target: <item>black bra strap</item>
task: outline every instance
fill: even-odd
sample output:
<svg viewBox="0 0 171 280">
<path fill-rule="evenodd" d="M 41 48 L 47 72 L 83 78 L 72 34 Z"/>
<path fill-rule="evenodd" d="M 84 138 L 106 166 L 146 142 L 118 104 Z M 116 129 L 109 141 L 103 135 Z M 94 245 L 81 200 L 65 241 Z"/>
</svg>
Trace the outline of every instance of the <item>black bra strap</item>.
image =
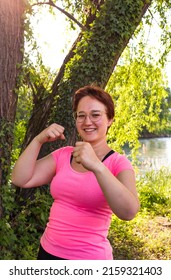
<svg viewBox="0 0 171 280">
<path fill-rule="evenodd" d="M 108 152 L 102 160 L 102 162 L 112 154 L 115 152 L 112 150 Z"/>
</svg>

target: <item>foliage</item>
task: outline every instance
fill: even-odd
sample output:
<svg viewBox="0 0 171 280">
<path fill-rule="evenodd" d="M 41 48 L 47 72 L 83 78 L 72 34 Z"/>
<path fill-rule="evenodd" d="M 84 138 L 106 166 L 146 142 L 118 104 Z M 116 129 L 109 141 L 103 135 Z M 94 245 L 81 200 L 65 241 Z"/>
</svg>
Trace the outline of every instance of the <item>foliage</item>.
<svg viewBox="0 0 171 280">
<path fill-rule="evenodd" d="M 150 132 L 155 132 L 160 126 L 160 130 L 166 126 L 165 116 L 162 110 L 162 106 L 167 106 L 165 101 L 168 95 L 167 91 L 165 90 L 166 84 L 163 78 L 162 72 L 159 67 L 145 61 L 145 58 L 137 57 L 131 60 L 129 56 L 129 49 L 127 49 L 126 55 L 122 57 L 121 63 L 117 66 L 108 83 L 107 88 L 108 92 L 112 95 L 115 105 L 115 121 L 110 130 L 109 139 L 110 142 L 114 143 L 114 149 L 118 150 L 127 143 L 132 150 L 132 155 L 134 155 L 139 147 L 139 138 L 143 129 L 145 129 Z M 167 113 L 167 108 L 165 110 Z"/>
<path fill-rule="evenodd" d="M 151 216 L 150 213 L 148 214 L 139 213 L 133 221 L 127 222 L 122 221 L 113 216 L 111 225 L 108 237 L 112 245 L 113 251 L 114 259 L 119 260 L 170 260 L 171 256 L 170 247 L 171 243 L 170 236 L 170 223 L 167 218 L 155 216 Z"/>
<path fill-rule="evenodd" d="M 155 213 L 155 215 L 160 215 L 164 216 L 166 215 L 171 217 L 171 191 L 170 193 L 171 187 L 171 174 L 166 168 L 162 168 L 159 172 L 155 171 L 152 171 L 146 174 L 138 181 L 137 186 L 140 196 L 141 208 L 143 212 L 148 212 Z"/>
<path fill-rule="evenodd" d="M 0 186 L 6 183 L 8 180 L 10 165 L 10 157 L 9 157 L 12 145 L 13 137 L 13 126 L 14 126 L 12 122 L 7 120 L 4 118 L 0 118 L 0 159 Z M 1 196 L 1 189 L 0 191 L 0 198 Z M 0 208 L 1 210 L 1 206 L 0 204 Z M 1 212 L 0 210 L 0 214 L 1 216 Z"/>
<path fill-rule="evenodd" d="M 39 245 L 39 240 L 45 226 L 47 222 L 48 218 L 49 211 L 52 200 L 47 190 L 37 189 L 33 200 L 29 199 L 27 201 L 27 205 L 19 206 L 15 200 L 15 189 L 8 186 L 8 188 L 4 188 L 3 203 L 6 206 L 3 217 L 0 221 L 1 236 L 0 237 L 0 249 L 1 247 L 0 259 L 17 259 L 15 260 L 24 259 L 35 259 Z"/>
<path fill-rule="evenodd" d="M 22 147 L 25 137 L 26 132 L 32 113 L 33 109 L 35 108 L 37 103 L 42 99 L 44 99 L 51 94 L 51 88 L 52 82 L 54 78 L 54 73 L 50 71 L 50 69 L 45 67 L 43 63 L 40 55 L 37 56 L 37 64 L 32 63 L 27 56 L 24 58 L 23 65 L 22 73 L 20 76 L 20 83 L 21 85 L 18 91 L 18 100 L 16 116 L 15 121 L 14 134 L 14 138 L 12 154 L 12 165 L 17 159 L 22 149 Z"/>
</svg>

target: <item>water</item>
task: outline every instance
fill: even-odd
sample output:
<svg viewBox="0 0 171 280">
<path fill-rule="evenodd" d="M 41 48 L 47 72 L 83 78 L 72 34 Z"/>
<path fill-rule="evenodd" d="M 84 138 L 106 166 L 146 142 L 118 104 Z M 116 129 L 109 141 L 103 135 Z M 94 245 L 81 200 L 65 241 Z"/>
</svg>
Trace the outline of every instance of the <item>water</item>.
<svg viewBox="0 0 171 280">
<path fill-rule="evenodd" d="M 139 150 L 140 154 L 138 158 L 140 162 L 139 166 L 139 170 L 143 172 L 151 170 L 158 170 L 163 166 L 171 168 L 171 138 L 152 138 L 148 139 L 140 139 L 141 147 Z"/>
</svg>

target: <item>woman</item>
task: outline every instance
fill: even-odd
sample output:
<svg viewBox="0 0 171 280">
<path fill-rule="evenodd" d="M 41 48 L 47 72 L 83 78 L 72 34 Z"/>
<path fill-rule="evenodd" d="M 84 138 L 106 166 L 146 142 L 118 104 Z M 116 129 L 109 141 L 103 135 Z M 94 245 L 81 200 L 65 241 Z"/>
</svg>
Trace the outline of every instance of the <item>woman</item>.
<svg viewBox="0 0 171 280">
<path fill-rule="evenodd" d="M 40 149 L 43 143 L 65 138 L 64 133 L 64 127 L 57 124 L 51 125 L 36 136 L 19 158 L 16 163 L 12 173 L 12 181 L 14 184 L 24 188 L 29 188 L 39 186 L 50 183 L 50 191 L 54 200 L 50 212 L 49 221 L 41 238 L 38 259 L 65 259 L 74 260 L 113 259 L 111 246 L 107 238 L 112 212 L 121 219 L 125 220 L 129 220 L 133 219 L 139 209 L 139 202 L 136 189 L 134 172 L 131 164 L 125 156 L 111 150 L 106 141 L 106 134 L 113 121 L 114 115 L 114 105 L 112 99 L 108 93 L 97 87 L 89 86 L 85 86 L 76 92 L 73 99 L 73 111 L 75 116 L 76 128 L 82 140 L 76 143 L 74 147 L 69 146 L 58 149 L 42 159 L 37 160 Z"/>
</svg>

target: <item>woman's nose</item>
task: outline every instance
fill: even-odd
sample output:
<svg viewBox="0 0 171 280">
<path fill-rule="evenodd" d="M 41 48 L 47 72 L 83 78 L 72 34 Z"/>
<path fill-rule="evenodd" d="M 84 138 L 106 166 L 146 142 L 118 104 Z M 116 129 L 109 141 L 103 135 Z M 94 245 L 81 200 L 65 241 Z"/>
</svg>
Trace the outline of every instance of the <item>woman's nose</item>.
<svg viewBox="0 0 171 280">
<path fill-rule="evenodd" d="M 88 124 L 93 122 L 91 120 L 91 119 L 89 115 L 86 115 L 85 118 L 84 123 Z"/>
</svg>

